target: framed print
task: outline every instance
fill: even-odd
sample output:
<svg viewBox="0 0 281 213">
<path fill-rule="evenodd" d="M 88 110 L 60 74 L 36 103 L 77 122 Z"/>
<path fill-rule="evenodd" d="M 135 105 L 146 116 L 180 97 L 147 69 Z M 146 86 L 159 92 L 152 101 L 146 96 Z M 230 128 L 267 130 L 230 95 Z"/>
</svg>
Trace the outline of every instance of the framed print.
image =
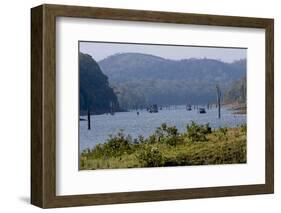
<svg viewBox="0 0 281 213">
<path fill-rule="evenodd" d="M 31 203 L 43 208 L 171 200 L 274 193 L 274 19 L 192 14 L 56 5 L 42 5 L 31 9 L 31 124 Z"/>
</svg>

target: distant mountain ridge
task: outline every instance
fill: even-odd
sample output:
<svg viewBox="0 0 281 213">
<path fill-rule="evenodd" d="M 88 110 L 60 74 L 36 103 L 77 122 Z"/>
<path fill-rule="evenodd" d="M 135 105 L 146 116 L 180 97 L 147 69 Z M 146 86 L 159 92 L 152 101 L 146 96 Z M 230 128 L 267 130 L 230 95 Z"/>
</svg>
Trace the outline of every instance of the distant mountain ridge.
<svg viewBox="0 0 281 213">
<path fill-rule="evenodd" d="M 203 58 L 205 59 L 197 59 L 193 58 L 189 59 L 176 60 L 166 59 L 153 55 L 137 53 L 120 53 L 108 57 L 98 62 L 102 71 L 108 76 L 109 84 L 118 90 L 118 99 L 122 107 L 136 107 L 141 103 L 149 104 L 153 103 L 160 104 L 183 104 L 187 103 L 194 104 L 204 104 L 215 101 L 215 85 L 219 84 L 223 91 L 224 91 L 234 82 L 246 75 L 246 58 L 232 63 L 228 63 L 218 60 Z M 138 99 L 137 101 L 132 99 Z"/>
<path fill-rule="evenodd" d="M 98 62 L 104 73 L 109 76 L 109 81 L 118 82 L 131 81 L 135 79 L 140 79 L 145 80 L 149 79 L 174 80 L 180 80 L 184 79 L 191 82 L 198 81 L 202 81 L 202 82 L 211 80 L 226 84 L 230 81 L 237 80 L 245 74 L 246 66 L 246 60 L 242 60 L 231 63 L 226 63 L 218 60 L 210 59 L 189 59 L 177 60 L 165 59 L 154 55 L 135 53 L 123 53 L 110 56 L 109 57 Z"/>
</svg>

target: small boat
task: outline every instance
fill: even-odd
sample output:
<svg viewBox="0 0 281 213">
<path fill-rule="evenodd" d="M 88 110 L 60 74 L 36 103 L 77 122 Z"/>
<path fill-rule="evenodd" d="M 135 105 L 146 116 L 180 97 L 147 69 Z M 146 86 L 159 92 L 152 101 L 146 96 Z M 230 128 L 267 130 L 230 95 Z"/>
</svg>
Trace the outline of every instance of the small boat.
<svg viewBox="0 0 281 213">
<path fill-rule="evenodd" d="M 154 104 L 149 107 L 149 112 L 152 113 L 158 113 L 158 108 L 157 104 Z"/>
<path fill-rule="evenodd" d="M 202 114 L 206 113 L 206 112 L 205 108 L 199 108 L 198 111 L 198 113 Z"/>
<path fill-rule="evenodd" d="M 187 111 L 191 111 L 192 109 L 191 105 L 187 105 L 186 108 Z"/>
</svg>

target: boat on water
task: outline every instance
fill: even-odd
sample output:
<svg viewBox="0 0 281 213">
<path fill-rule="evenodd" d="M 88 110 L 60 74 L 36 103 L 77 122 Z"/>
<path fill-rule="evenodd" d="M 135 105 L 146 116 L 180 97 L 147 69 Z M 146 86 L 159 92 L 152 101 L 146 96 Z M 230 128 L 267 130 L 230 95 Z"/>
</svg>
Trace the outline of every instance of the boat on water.
<svg viewBox="0 0 281 213">
<path fill-rule="evenodd" d="M 157 104 L 154 104 L 150 106 L 148 111 L 151 113 L 158 113 L 158 108 Z"/>
<path fill-rule="evenodd" d="M 192 110 L 192 106 L 190 105 L 186 105 L 186 109 L 187 111 L 191 111 Z"/>
<path fill-rule="evenodd" d="M 198 111 L 199 114 L 203 114 L 207 112 L 206 111 L 205 108 L 199 108 Z"/>
</svg>

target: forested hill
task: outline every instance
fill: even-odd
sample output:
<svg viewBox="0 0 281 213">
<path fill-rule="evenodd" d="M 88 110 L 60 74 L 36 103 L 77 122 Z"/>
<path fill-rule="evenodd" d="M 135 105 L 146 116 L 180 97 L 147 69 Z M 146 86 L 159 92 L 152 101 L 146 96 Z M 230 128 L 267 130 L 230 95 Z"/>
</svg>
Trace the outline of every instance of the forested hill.
<svg viewBox="0 0 281 213">
<path fill-rule="evenodd" d="M 247 76 L 243 76 L 242 78 L 234 82 L 226 91 L 224 95 L 224 102 L 227 103 L 246 103 L 247 88 L 246 77 Z"/>
<path fill-rule="evenodd" d="M 112 89 L 109 85 L 108 81 L 108 77 L 102 72 L 99 66 L 95 60 L 91 56 L 86 54 L 80 53 L 79 56 L 79 93 L 80 115 L 85 114 L 89 107 L 92 114 L 97 114 L 111 111 L 112 104 L 117 108 L 118 106 L 118 102 L 117 97 Z"/>
<path fill-rule="evenodd" d="M 113 55 L 103 60 L 98 62 L 104 73 L 110 77 L 109 81 L 118 82 L 122 82 L 136 80 L 149 80 L 153 79 L 160 80 L 180 80 L 184 79 L 188 82 L 199 83 L 203 83 L 211 81 L 215 81 L 227 84 L 235 79 L 240 79 L 241 76 L 245 75 L 246 67 L 246 61 L 244 60 L 237 61 L 233 63 L 225 63 L 219 60 L 207 59 L 195 59 L 173 60 L 166 59 L 152 55 L 136 53 L 125 53 Z"/>
<path fill-rule="evenodd" d="M 152 55 L 136 53 L 123 53 L 116 54 L 98 62 L 104 73 L 109 77 L 109 81 L 118 91 L 118 97 L 120 105 L 125 108 L 136 107 L 143 104 L 150 104 L 154 103 L 159 104 L 203 104 L 215 102 L 216 98 L 215 85 L 219 84 L 223 92 L 234 82 L 240 79 L 246 74 L 246 60 L 242 60 L 231 63 L 226 63 L 218 60 L 208 59 L 195 59 L 171 60 Z"/>
</svg>

